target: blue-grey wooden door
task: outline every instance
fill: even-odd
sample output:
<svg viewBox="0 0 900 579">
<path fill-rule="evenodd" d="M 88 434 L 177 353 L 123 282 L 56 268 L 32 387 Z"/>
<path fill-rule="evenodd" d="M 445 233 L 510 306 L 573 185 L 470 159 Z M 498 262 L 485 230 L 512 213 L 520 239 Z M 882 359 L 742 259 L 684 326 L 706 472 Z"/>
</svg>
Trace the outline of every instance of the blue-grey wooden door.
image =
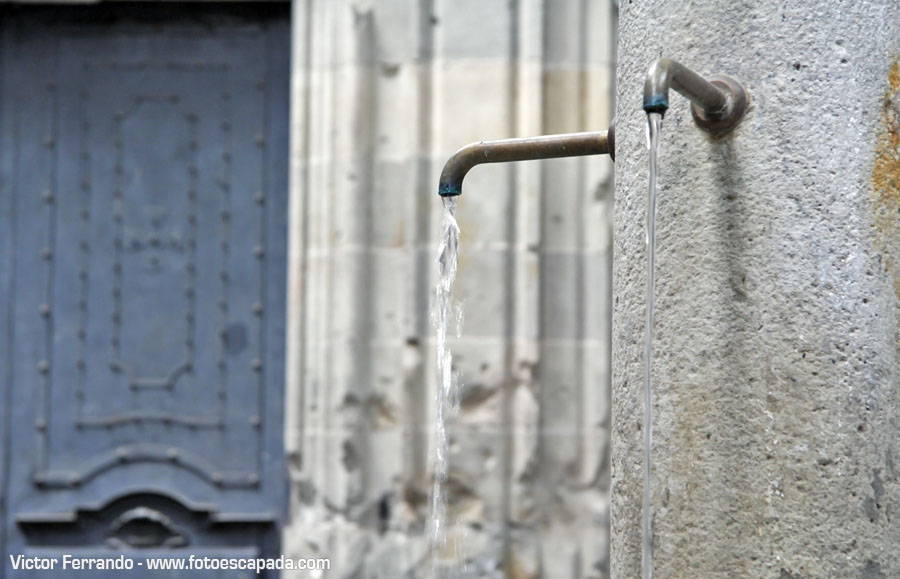
<svg viewBox="0 0 900 579">
<path fill-rule="evenodd" d="M 2 403 L 3 567 L 7 577 L 36 575 L 14 570 L 9 555 L 112 555 L 223 556 L 278 555 L 278 527 L 285 505 L 282 423 L 286 246 L 289 17 L 286 4 L 226 5 L 163 3 L 66 8 L 4 8 L 0 14 L 0 329 Z M 250 576 L 254 573 L 212 572 L 190 576 Z"/>
</svg>

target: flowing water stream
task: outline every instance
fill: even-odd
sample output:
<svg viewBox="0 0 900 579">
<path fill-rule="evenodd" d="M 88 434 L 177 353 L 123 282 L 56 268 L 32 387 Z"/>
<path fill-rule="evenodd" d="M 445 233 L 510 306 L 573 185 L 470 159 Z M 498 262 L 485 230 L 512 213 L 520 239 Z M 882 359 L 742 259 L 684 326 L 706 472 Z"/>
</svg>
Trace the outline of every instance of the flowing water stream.
<svg viewBox="0 0 900 579">
<path fill-rule="evenodd" d="M 646 228 L 647 266 L 646 316 L 644 360 L 645 365 L 644 435 L 644 491 L 642 509 L 643 518 L 642 533 L 642 579 L 652 579 L 652 543 L 651 480 L 652 418 L 652 350 L 654 319 L 655 244 L 656 221 L 657 168 L 658 156 L 659 134 L 663 116 L 658 113 L 648 113 L 648 129 L 649 171 Z"/>
<path fill-rule="evenodd" d="M 437 257 L 438 279 L 435 289 L 435 300 L 432 318 L 436 331 L 438 383 L 436 395 L 436 423 L 434 469 L 434 479 L 432 491 L 432 504 L 430 525 L 432 577 L 436 579 L 441 576 L 441 559 L 447 556 L 447 503 L 446 488 L 449 477 L 449 443 L 446 425 L 458 411 L 457 384 L 453 373 L 451 352 L 447 343 L 448 317 L 454 306 L 452 299 L 452 287 L 456 276 L 459 239 L 459 228 L 455 218 L 457 197 L 443 197 L 444 208 L 442 231 Z M 456 310 L 457 337 L 461 330 L 461 308 Z"/>
</svg>

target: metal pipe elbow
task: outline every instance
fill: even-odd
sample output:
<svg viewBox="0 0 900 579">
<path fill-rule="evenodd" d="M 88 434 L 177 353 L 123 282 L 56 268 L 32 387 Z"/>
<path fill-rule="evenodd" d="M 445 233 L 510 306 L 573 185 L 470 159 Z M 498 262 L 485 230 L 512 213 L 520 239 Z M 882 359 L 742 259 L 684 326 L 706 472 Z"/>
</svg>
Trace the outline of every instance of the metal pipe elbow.
<svg viewBox="0 0 900 579">
<path fill-rule="evenodd" d="M 692 114 L 699 127 L 715 135 L 721 135 L 730 131 L 741 121 L 747 109 L 748 103 L 746 92 L 739 82 L 727 75 L 714 75 L 706 79 L 676 61 L 666 58 L 662 58 L 652 63 L 645 78 L 643 100 L 644 112 L 664 115 L 669 107 L 669 91 L 674 90 L 688 98 L 692 104 Z"/>
<path fill-rule="evenodd" d="M 462 191 L 462 183 L 467 173 L 474 167 L 481 164 L 608 154 L 614 159 L 615 127 L 615 119 L 607 131 L 589 132 L 554 135 L 529 138 L 518 138 L 472 143 L 461 148 L 446 162 L 439 179 L 438 194 L 443 197 L 458 196 Z"/>
</svg>

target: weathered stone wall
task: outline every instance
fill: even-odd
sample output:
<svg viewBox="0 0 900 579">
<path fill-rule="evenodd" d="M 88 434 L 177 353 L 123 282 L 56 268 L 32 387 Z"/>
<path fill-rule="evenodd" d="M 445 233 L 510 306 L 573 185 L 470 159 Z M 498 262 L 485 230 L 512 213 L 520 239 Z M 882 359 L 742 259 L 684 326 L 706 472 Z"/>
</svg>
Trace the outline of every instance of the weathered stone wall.
<svg viewBox="0 0 900 579">
<path fill-rule="evenodd" d="M 430 315 L 440 208 L 435 188 L 442 164 L 459 147 L 474 140 L 607 128 L 611 113 L 614 10 L 611 2 L 440 0 L 298 0 L 294 2 L 293 171 L 287 446 L 292 459 L 290 522 L 284 533 L 286 555 L 330 556 L 335 577 L 422 577 L 429 571 L 425 534 L 436 369 Z M 612 163 L 607 157 L 476 168 L 467 179 L 458 214 L 463 242 L 456 291 L 465 308 L 464 337 L 452 342 L 455 363 L 462 375 L 461 416 L 452 426 L 451 543 L 467 563 L 465 577 L 605 578 L 608 566 L 609 313 Z"/>
<path fill-rule="evenodd" d="M 870 579 L 900 576 L 900 401 L 898 397 L 898 290 L 900 283 L 900 153 L 898 147 L 900 4 L 894 1 L 838 2 L 827 0 L 732 2 L 671 0 L 622 2 L 619 45 L 614 288 L 612 576 L 626 578 L 640 577 L 641 544 L 643 336 L 645 299 L 646 121 L 640 109 L 643 77 L 651 61 L 665 54 L 704 74 L 726 72 L 743 81 L 753 103 L 748 117 L 732 136 L 714 143 L 693 125 L 686 100 L 675 95 L 662 127 L 658 206 L 653 474 L 654 568 L 656 577 L 858 577 Z"/>
</svg>

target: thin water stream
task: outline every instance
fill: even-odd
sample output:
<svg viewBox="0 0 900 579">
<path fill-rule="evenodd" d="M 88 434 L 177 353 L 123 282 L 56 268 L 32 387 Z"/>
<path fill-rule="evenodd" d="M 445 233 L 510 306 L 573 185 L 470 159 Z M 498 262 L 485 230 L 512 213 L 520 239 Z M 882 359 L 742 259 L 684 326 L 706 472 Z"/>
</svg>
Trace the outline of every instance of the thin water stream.
<svg viewBox="0 0 900 579">
<path fill-rule="evenodd" d="M 655 253 L 657 172 L 659 136 L 663 116 L 658 113 L 648 113 L 648 129 L 649 171 L 646 228 L 647 264 L 646 319 L 644 359 L 645 366 L 644 435 L 644 491 L 642 509 L 643 518 L 642 533 L 642 579 L 652 579 L 652 549 L 653 543 L 651 497 L 652 406 L 652 352 L 654 317 Z"/>
<path fill-rule="evenodd" d="M 435 300 L 432 318 L 436 331 L 437 353 L 438 387 L 436 394 L 436 421 L 434 473 L 430 527 L 431 533 L 431 554 L 432 578 L 442 577 L 441 561 L 447 549 L 447 482 L 449 478 L 449 444 L 447 426 L 458 411 L 457 383 L 453 374 L 452 355 L 447 342 L 448 316 L 453 308 L 452 288 L 457 272 L 459 229 L 455 216 L 457 197 L 443 197 L 444 209 L 442 223 L 442 231 L 436 263 L 438 270 L 438 279 L 435 289 Z M 457 337 L 461 329 L 461 308 L 456 311 Z"/>
</svg>

